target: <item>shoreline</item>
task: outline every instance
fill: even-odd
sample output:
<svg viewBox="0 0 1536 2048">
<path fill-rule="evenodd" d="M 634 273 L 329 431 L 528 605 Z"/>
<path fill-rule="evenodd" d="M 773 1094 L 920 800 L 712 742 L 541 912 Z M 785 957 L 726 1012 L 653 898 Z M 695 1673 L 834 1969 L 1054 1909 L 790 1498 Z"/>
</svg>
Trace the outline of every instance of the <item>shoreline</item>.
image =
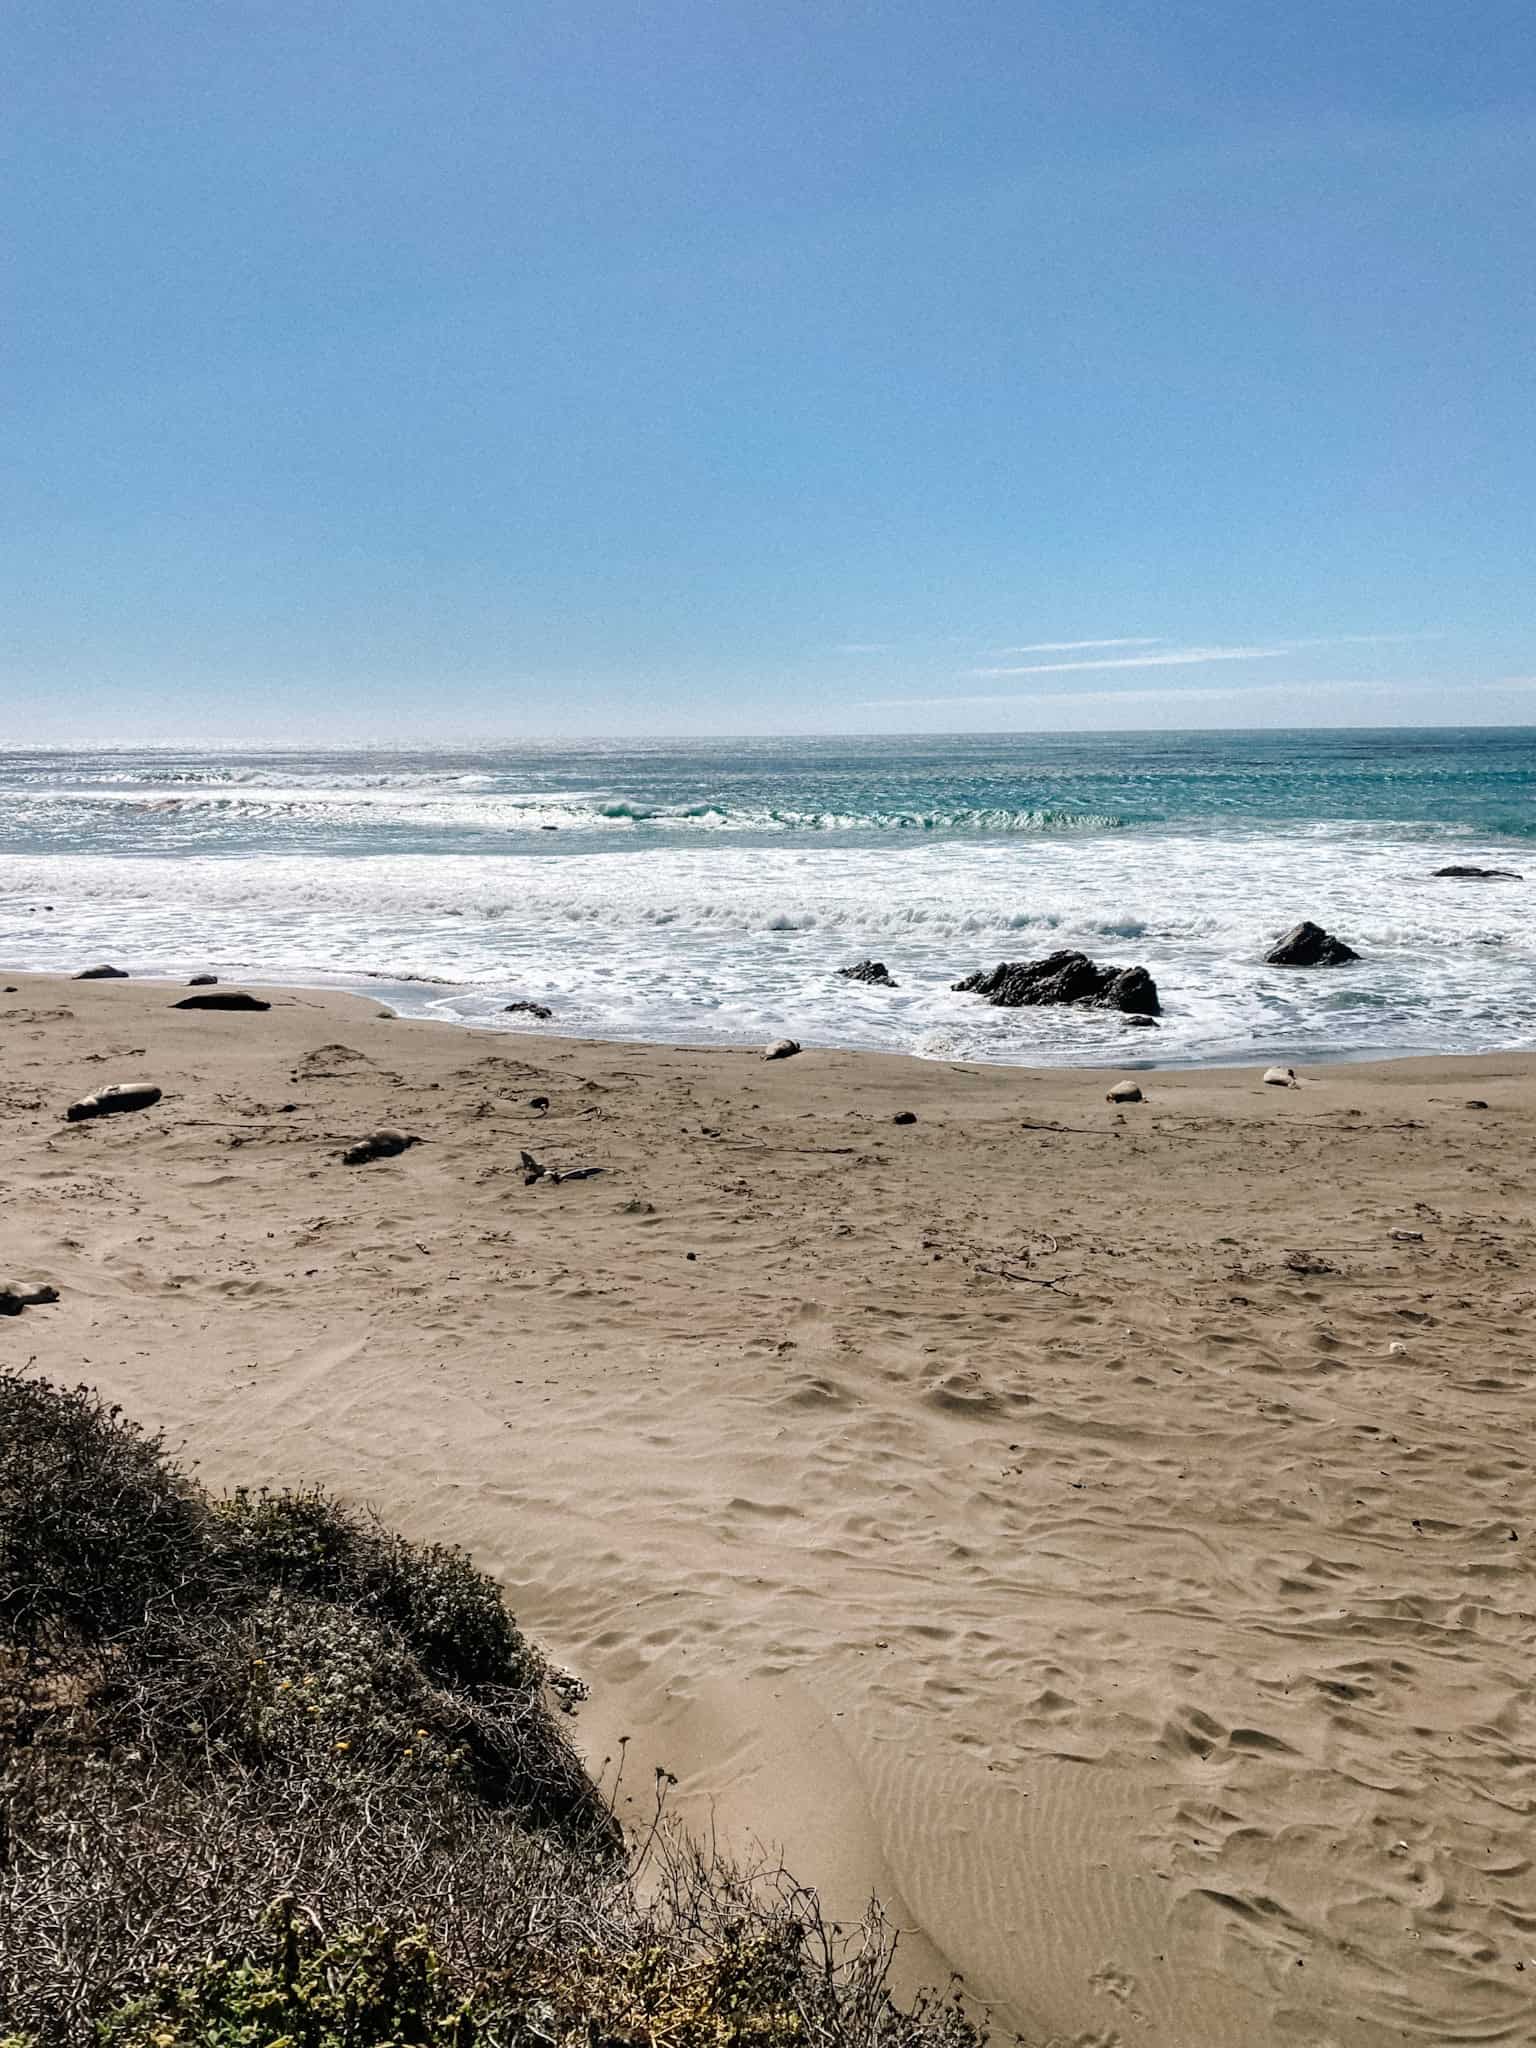
<svg viewBox="0 0 1536 2048">
<path fill-rule="evenodd" d="M 1 1322 L 7 1358 L 69 1384 L 84 1378 L 183 1445 L 207 1483 L 326 1484 L 421 1538 L 459 1541 L 506 1583 L 527 1630 L 593 1687 L 574 1729 L 594 1771 L 624 1750 L 639 1812 L 660 1766 L 689 1825 L 784 1857 L 844 1918 L 875 1888 L 903 1927 L 909 1983 L 962 1971 L 973 1995 L 1032 2044 L 1131 2032 L 1151 2048 L 1293 2048 L 1351 2017 L 1351 2047 L 1532 2023 L 1529 1933 L 1536 1888 L 1520 1848 L 1536 1747 L 1529 1716 L 1536 1629 L 1525 1550 L 1536 1535 L 1528 1446 L 1536 1235 L 1527 1164 L 1536 1134 L 1536 1053 L 1437 1055 L 1324 1066 L 1299 1090 L 1265 1088 L 1255 1067 L 1128 1069 L 1148 1100 L 1111 1106 L 1106 1068 L 1008 1067 L 829 1049 L 766 1065 L 749 1050 L 584 1040 L 380 1015 L 379 997 L 266 986 L 267 1013 L 172 1012 L 173 982 L 11 974 L 1 1005 L 0 1190 L 11 1270 L 59 1287 L 59 1302 Z M 166 1090 L 152 1111 L 66 1125 L 64 1105 L 106 1082 L 144 1079 Z M 341 1150 L 381 1127 L 422 1140 L 399 1158 L 347 1168 Z M 520 1151 L 559 1171 L 597 1165 L 595 1178 L 525 1185 Z"/>
<path fill-rule="evenodd" d="M 1198 1073 L 1242 1072 L 1267 1066 L 1373 1068 L 1430 1061 L 1528 1059 L 1536 1065 L 1536 1045 L 1511 1045 L 1467 1053 L 1431 1048 L 1385 1052 L 1374 1049 L 1333 1051 L 1321 1054 L 1289 1048 L 1281 1041 L 1218 1060 L 1175 1056 L 1160 1060 L 1138 1035 L 1125 1036 L 1126 1059 L 1107 1057 L 1100 1062 L 1054 1063 L 969 1059 L 947 1054 L 801 1041 L 803 1050 L 862 1059 L 907 1061 L 918 1067 L 941 1067 L 1037 1077 L 1052 1075 L 1100 1076 L 1122 1068 L 1125 1072 Z M 732 1039 L 639 1038 L 498 1024 L 488 1018 L 415 1015 L 398 1009 L 389 999 L 350 979 L 325 982 L 270 980 L 258 974 L 244 977 L 219 975 L 219 983 L 277 997 L 310 996 L 356 1000 L 389 1010 L 394 1021 L 538 1046 L 547 1043 L 570 1047 L 671 1051 L 681 1053 L 753 1056 L 773 1034 L 765 1030 L 761 1037 Z M 364 972 L 360 981 L 376 980 L 381 987 L 438 987 L 446 992 L 469 985 L 430 977 Z M 0 975 L 66 987 L 77 982 L 72 972 L 0 966 Z M 138 988 L 187 989 L 182 976 L 128 972 L 121 979 Z"/>
</svg>

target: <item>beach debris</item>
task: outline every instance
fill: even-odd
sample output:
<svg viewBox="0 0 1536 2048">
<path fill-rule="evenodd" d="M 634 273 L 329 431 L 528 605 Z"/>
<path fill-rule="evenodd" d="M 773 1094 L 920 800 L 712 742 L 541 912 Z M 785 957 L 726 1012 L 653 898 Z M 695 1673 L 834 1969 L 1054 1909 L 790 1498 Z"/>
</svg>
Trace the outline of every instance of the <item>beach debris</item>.
<svg viewBox="0 0 1536 2048">
<path fill-rule="evenodd" d="M 553 1011 L 549 1006 L 529 1000 L 520 1000 L 504 1005 L 504 1014 L 526 1014 L 537 1020 L 546 1021 L 553 1017 Z"/>
<path fill-rule="evenodd" d="M 918 1120 L 916 1113 L 907 1110 L 895 1113 L 892 1118 L 893 1124 L 900 1126 L 908 1126 L 916 1124 Z"/>
<path fill-rule="evenodd" d="M 520 1152 L 520 1166 L 524 1176 L 524 1186 L 531 1186 L 545 1179 L 553 1186 L 570 1181 L 581 1181 L 600 1176 L 605 1171 L 601 1167 L 588 1166 L 559 1170 L 547 1168 L 531 1154 L 525 1150 Z"/>
<path fill-rule="evenodd" d="M 342 1154 L 342 1162 L 353 1166 L 365 1164 L 380 1159 L 397 1156 L 421 1142 L 417 1136 L 385 1130 L 370 1134 Z"/>
<path fill-rule="evenodd" d="M 170 1007 L 179 1010 L 265 1011 L 271 1008 L 270 1002 L 242 990 L 218 987 L 205 989 L 180 999 Z"/>
<path fill-rule="evenodd" d="M 11 1279 L 0 1283 L 0 1315 L 11 1316 L 19 1315 L 24 1309 L 57 1302 L 59 1298 L 57 1289 L 48 1283 L 28 1283 Z"/>
<path fill-rule="evenodd" d="M 1148 1016 L 1161 1014 L 1160 998 L 1153 978 L 1142 965 L 1129 968 L 1098 964 L 1079 951 L 1065 949 L 1033 962 L 1003 962 L 991 970 L 981 970 L 951 985 L 954 991 L 979 994 L 994 1006 L 1013 1007 L 1062 1004 L 1107 1009 Z"/>
<path fill-rule="evenodd" d="M 111 964 L 101 963 L 76 973 L 72 978 L 81 981 L 109 979 L 129 978 L 128 972 Z"/>
<path fill-rule="evenodd" d="M 1265 1070 L 1262 1079 L 1264 1085 L 1292 1088 L 1300 1086 L 1293 1068 L 1273 1066 Z"/>
<path fill-rule="evenodd" d="M 189 978 L 187 986 L 193 988 L 217 985 L 219 979 L 217 975 L 209 973 L 200 973 Z"/>
<path fill-rule="evenodd" d="M 865 958 L 853 965 L 836 970 L 839 977 L 868 985 L 894 988 L 898 986 L 884 963 L 870 958 Z"/>
<path fill-rule="evenodd" d="M 147 1109 L 162 1100 L 162 1090 L 156 1085 L 145 1083 L 122 1083 L 109 1085 L 72 1103 L 65 1111 L 66 1121 L 76 1122 L 110 1115 Z"/>
<path fill-rule="evenodd" d="M 801 1045 L 796 1041 L 788 1037 L 773 1042 L 764 1049 L 761 1057 L 766 1061 L 775 1061 L 793 1057 L 801 1053 Z"/>
<path fill-rule="evenodd" d="M 1284 935 L 1265 956 L 1265 964 L 1302 968 L 1338 966 L 1356 961 L 1361 957 L 1354 949 L 1310 920 L 1304 920 Z"/>
<path fill-rule="evenodd" d="M 1522 875 L 1516 871 L 1465 864 L 1451 864 L 1433 871 L 1435 878 L 1470 879 L 1488 880 L 1495 879 L 1523 879 Z"/>
<path fill-rule="evenodd" d="M 1116 1084 L 1107 1092 L 1106 1101 L 1117 1104 L 1138 1103 L 1144 1100 L 1143 1092 L 1137 1083 L 1127 1080 Z"/>
</svg>

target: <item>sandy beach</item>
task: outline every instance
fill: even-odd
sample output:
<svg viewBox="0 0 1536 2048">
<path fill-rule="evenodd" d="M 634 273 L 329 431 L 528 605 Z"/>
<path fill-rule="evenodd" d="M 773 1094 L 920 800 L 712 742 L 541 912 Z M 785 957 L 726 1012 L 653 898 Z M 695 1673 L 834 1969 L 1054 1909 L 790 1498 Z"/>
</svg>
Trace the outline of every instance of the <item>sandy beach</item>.
<svg viewBox="0 0 1536 2048">
<path fill-rule="evenodd" d="M 1108 1104 L 1113 1072 L 1023 1071 L 814 1050 L 773 1065 L 748 1052 L 603 1045 L 401 1021 L 367 999 L 272 989 L 266 1013 L 174 1012 L 178 987 L 10 975 L 2 998 L 4 1268 L 60 1297 L 0 1323 L 4 1357 L 70 1383 L 84 1378 L 169 1435 L 208 1484 L 323 1482 L 419 1536 L 457 1540 L 504 1579 L 521 1622 L 593 1691 L 576 1725 L 594 1771 L 626 1749 L 625 1783 L 644 1806 L 659 1765 L 688 1824 L 779 1855 L 846 1914 L 876 1890 L 902 1926 L 910 1980 L 962 1977 L 1001 2037 L 1078 2048 L 1385 2048 L 1385 2043 L 1536 2042 L 1536 1490 L 1529 1449 L 1536 1244 L 1531 1187 L 1536 1055 L 1316 1067 L 1293 1090 L 1264 1086 L 1257 1068 L 1142 1073 L 1143 1104 Z M 65 1106 L 106 1083 L 141 1080 L 165 1091 L 146 1112 L 68 1125 Z M 401 1157 L 348 1167 L 343 1149 L 386 1127 L 421 1140 Z M 522 1151 L 554 1171 L 527 1184 Z"/>
</svg>

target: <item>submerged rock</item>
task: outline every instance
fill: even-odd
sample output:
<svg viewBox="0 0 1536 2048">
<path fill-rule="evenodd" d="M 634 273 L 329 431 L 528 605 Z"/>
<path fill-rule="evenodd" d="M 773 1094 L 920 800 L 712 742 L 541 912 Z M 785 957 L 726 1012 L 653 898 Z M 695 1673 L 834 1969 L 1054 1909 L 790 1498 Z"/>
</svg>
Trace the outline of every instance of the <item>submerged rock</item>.
<svg viewBox="0 0 1536 2048">
<path fill-rule="evenodd" d="M 869 985 L 894 988 L 898 986 L 884 963 L 866 957 L 854 965 L 836 970 L 840 977 Z"/>
<path fill-rule="evenodd" d="M 1358 960 L 1360 956 L 1354 949 L 1313 922 L 1303 921 L 1286 934 L 1265 956 L 1265 964 L 1292 967 L 1338 966 Z"/>
<path fill-rule="evenodd" d="M 980 971 L 952 985 L 955 991 L 977 993 L 996 1006 L 1076 1005 L 1150 1016 L 1160 1015 L 1161 1005 L 1155 982 L 1144 966 L 1125 968 L 1097 964 L 1079 951 L 1063 950 L 1034 962 L 1001 963 L 994 969 Z"/>
</svg>

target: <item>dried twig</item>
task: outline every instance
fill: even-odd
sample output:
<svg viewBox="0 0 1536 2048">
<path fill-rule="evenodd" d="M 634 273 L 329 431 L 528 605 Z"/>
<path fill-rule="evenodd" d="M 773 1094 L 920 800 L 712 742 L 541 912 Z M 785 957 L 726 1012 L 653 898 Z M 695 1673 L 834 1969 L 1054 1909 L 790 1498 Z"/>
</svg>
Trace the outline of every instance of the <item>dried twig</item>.
<svg viewBox="0 0 1536 2048">
<path fill-rule="evenodd" d="M 857 1152 L 857 1147 L 777 1146 L 766 1140 L 756 1141 L 736 1141 L 720 1140 L 721 1149 L 741 1149 L 763 1152 L 771 1155 L 788 1154 L 835 1156 L 850 1156 Z"/>
<path fill-rule="evenodd" d="M 1011 1268 L 987 1265 L 979 1262 L 972 1267 L 974 1271 L 1054 1291 L 1059 1289 L 1063 1282 L 1080 1276 L 1072 1274 L 1065 1274 L 1048 1278 L 1039 1277 L 1023 1273 Z"/>
</svg>

